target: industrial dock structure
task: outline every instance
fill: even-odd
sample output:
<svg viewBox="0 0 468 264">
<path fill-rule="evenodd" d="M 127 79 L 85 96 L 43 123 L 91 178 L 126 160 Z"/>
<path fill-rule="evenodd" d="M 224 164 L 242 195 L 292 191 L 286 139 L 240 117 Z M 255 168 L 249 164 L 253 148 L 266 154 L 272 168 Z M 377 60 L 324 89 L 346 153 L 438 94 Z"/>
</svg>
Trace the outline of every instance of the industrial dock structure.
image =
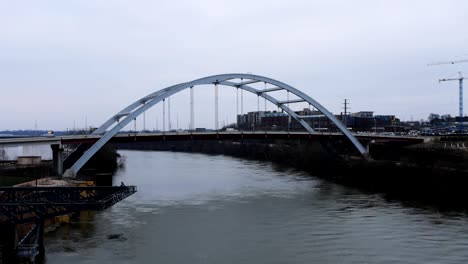
<svg viewBox="0 0 468 264">
<path fill-rule="evenodd" d="M 50 178 L 44 178 L 10 187 L 0 187 L 0 230 L 2 235 L 0 239 L 0 263 L 15 263 L 21 261 L 33 263 L 44 256 L 44 232 L 46 228 L 51 228 L 63 222 L 69 222 L 73 214 L 86 210 L 103 210 L 126 198 L 136 192 L 136 186 L 96 186 L 90 181 L 74 181 Z"/>
</svg>

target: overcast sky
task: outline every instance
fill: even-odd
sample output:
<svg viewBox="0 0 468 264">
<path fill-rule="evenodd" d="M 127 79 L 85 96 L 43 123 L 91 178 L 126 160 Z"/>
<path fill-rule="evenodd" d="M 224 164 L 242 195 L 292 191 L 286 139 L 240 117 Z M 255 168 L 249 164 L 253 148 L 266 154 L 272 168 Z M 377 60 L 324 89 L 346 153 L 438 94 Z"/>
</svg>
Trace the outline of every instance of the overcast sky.
<svg viewBox="0 0 468 264">
<path fill-rule="evenodd" d="M 468 1 L 432 0 L 388 0 L 258 1 L 251 0 L 221 1 L 116 1 L 71 1 L 20 1 L 0 0 L 0 110 L 1 114 L 0 129 L 34 129 L 36 119 L 38 128 L 58 130 L 84 126 L 87 118 L 87 125 L 98 126 L 127 105 L 151 92 L 175 84 L 214 74 L 237 72 L 264 75 L 287 83 L 307 93 L 334 113 L 340 113 L 344 97 L 350 100 L 352 111 L 373 111 L 377 114 L 394 114 L 404 120 L 426 119 L 430 112 L 458 115 L 458 84 L 454 82 L 438 83 L 438 78 L 456 77 L 458 71 L 468 71 L 468 63 L 427 67 L 430 62 L 468 58 Z M 195 91 L 195 127 L 214 127 L 212 87 L 201 87 Z M 189 117 L 188 92 L 173 98 L 171 108 L 172 127 L 188 127 Z M 220 95 L 220 123 L 234 121 L 236 111 L 235 90 L 224 86 Z M 146 128 L 162 127 L 161 106 L 157 107 L 146 114 Z M 246 98 L 245 111 L 257 110 L 256 97 Z M 138 126 L 143 126 L 140 118 Z"/>
</svg>

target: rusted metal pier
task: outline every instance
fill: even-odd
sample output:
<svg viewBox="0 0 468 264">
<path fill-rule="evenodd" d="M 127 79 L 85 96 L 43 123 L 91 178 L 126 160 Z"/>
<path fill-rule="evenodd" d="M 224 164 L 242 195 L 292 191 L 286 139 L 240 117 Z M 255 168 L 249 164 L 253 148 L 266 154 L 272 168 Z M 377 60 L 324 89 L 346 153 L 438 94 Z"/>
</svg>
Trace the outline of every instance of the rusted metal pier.
<svg viewBox="0 0 468 264">
<path fill-rule="evenodd" d="M 27 259 L 32 263 L 44 256 L 44 245 L 43 241 L 44 231 L 44 221 L 52 217 L 69 214 L 83 210 L 102 210 L 107 208 L 135 193 L 137 191 L 136 186 L 95 186 L 77 187 L 62 186 L 58 187 L 0 187 L 0 230 L 1 234 L 0 241 L 1 254 L 0 263 L 14 263 L 21 259 Z M 19 234 L 17 227 L 19 225 L 27 225 L 29 231 L 24 236 Z"/>
</svg>

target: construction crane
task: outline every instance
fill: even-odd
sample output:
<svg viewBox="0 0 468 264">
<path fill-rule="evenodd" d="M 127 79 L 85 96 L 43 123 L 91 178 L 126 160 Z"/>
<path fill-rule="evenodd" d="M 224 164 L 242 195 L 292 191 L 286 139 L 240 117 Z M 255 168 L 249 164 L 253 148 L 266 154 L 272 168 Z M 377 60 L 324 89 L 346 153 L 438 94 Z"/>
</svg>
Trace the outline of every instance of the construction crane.
<svg viewBox="0 0 468 264">
<path fill-rule="evenodd" d="M 445 81 L 454 81 L 458 80 L 459 82 L 459 119 L 458 128 L 460 133 L 464 132 L 463 131 L 463 79 L 464 79 L 460 71 L 459 73 L 459 77 L 455 78 L 439 79 L 439 83 Z M 468 62 L 468 59 L 461 59 L 457 60 L 447 61 L 438 62 L 427 64 L 427 66 L 431 66 L 447 64 L 454 64 Z"/>
<path fill-rule="evenodd" d="M 445 81 L 454 81 L 458 80 L 459 82 L 459 119 L 458 128 L 460 133 L 463 133 L 463 81 L 464 79 L 461 72 L 459 72 L 459 77 L 457 78 L 451 78 L 443 79 L 439 79 L 439 83 Z"/>
<path fill-rule="evenodd" d="M 468 62 L 468 59 L 459 59 L 461 60 L 446 61 L 431 63 L 427 64 L 427 66 L 431 66 L 447 64 L 452 64 Z"/>
</svg>

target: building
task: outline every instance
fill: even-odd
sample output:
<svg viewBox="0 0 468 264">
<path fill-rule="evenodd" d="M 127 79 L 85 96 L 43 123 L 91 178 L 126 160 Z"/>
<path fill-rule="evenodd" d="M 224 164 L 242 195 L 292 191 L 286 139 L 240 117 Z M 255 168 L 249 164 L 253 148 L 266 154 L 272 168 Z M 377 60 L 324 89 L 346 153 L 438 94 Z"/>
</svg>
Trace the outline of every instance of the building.
<svg viewBox="0 0 468 264">
<path fill-rule="evenodd" d="M 304 129 L 300 123 L 284 112 L 272 111 L 256 111 L 254 112 L 249 112 L 245 114 L 237 116 L 237 125 L 240 130 L 264 130 L 303 131 Z M 303 117 L 302 119 L 313 128 L 319 130 L 328 130 L 335 125 L 327 118 L 321 112 L 304 108 L 303 110 L 294 112 L 299 116 Z"/>
<path fill-rule="evenodd" d="M 237 125 L 240 130 L 272 130 L 295 131 L 305 131 L 300 123 L 284 112 L 272 111 L 255 111 L 237 116 Z M 358 131 L 401 131 L 400 120 L 393 115 L 374 115 L 374 111 L 359 111 L 361 112 L 352 113 L 348 115 L 335 115 L 335 117 L 345 123 L 349 130 Z M 338 132 L 337 126 L 323 114 L 319 111 L 305 108 L 294 113 L 299 116 L 313 129 L 317 131 L 321 131 Z"/>
<path fill-rule="evenodd" d="M 17 164 L 21 166 L 26 166 L 37 165 L 41 164 L 42 160 L 42 157 L 40 156 L 18 156 L 17 159 Z"/>
<path fill-rule="evenodd" d="M 248 112 L 247 114 L 239 115 L 237 117 L 237 123 L 238 129 L 243 130 L 261 130 L 282 129 L 287 129 L 288 119 L 288 115 L 284 113 L 275 111 L 271 112 L 272 111 L 255 111 L 253 112 Z"/>
<path fill-rule="evenodd" d="M 274 111 L 272 112 L 266 112 L 262 118 L 262 129 L 267 130 L 287 130 L 288 128 L 289 121 L 289 117 L 286 113 Z"/>
<path fill-rule="evenodd" d="M 270 113 L 267 111 L 268 112 L 262 111 L 255 111 L 253 112 L 249 112 L 246 114 L 238 115 L 237 118 L 237 125 L 239 129 L 246 130 L 251 130 L 260 129 L 262 126 L 262 119 L 266 113 Z"/>
<path fill-rule="evenodd" d="M 364 118 L 373 118 L 373 111 L 359 111 L 361 112 L 351 113 L 350 115 L 351 117 Z"/>
</svg>

